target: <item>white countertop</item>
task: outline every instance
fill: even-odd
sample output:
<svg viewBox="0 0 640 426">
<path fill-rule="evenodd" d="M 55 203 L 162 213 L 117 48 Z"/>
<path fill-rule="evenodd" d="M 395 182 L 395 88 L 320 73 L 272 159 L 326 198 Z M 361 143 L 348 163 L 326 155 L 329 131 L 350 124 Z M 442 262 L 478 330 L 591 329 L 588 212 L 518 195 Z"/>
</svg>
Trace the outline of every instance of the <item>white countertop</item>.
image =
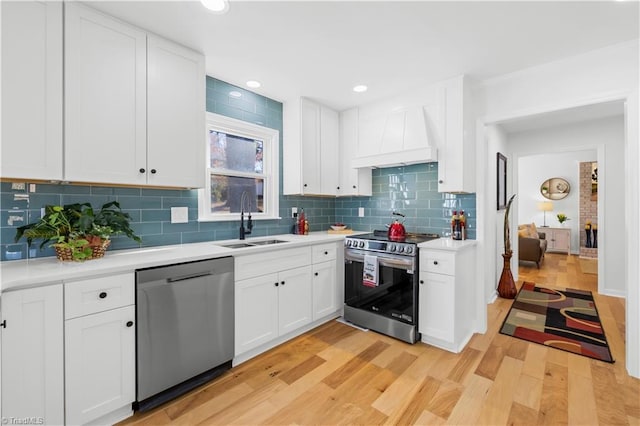
<svg viewBox="0 0 640 426">
<path fill-rule="evenodd" d="M 439 238 L 433 240 L 418 244 L 418 247 L 422 249 L 436 249 L 443 250 L 456 251 L 464 249 L 475 246 L 478 243 L 474 240 L 454 240 L 450 238 Z"/>
<path fill-rule="evenodd" d="M 245 242 L 275 239 L 287 241 L 286 243 L 232 249 L 220 245 L 240 242 L 240 240 L 225 240 L 127 250 L 107 251 L 104 258 L 82 262 L 61 262 L 54 257 L 4 262 L 0 262 L 0 280 L 2 292 L 23 288 L 39 286 L 66 281 L 119 273 L 132 272 L 138 269 L 227 256 L 237 256 L 278 249 L 283 249 L 306 246 L 326 242 L 344 240 L 345 234 L 329 234 L 325 232 L 314 232 L 307 235 L 286 234 L 244 239 Z"/>
</svg>

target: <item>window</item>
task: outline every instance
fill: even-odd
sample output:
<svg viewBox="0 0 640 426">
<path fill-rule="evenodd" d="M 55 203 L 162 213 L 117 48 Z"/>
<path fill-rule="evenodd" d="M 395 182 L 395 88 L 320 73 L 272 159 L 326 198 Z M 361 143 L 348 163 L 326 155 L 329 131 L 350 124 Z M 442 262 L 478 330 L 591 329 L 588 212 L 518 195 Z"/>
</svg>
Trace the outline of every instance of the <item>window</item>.
<svg viewBox="0 0 640 426">
<path fill-rule="evenodd" d="M 279 181 L 279 131 L 212 113 L 207 113 L 207 144 L 206 167 L 207 173 L 206 188 L 199 190 L 199 221 L 220 221 L 239 220 L 241 210 L 251 211 L 253 219 L 278 219 Z M 240 205 L 244 195 L 244 205 Z"/>
</svg>

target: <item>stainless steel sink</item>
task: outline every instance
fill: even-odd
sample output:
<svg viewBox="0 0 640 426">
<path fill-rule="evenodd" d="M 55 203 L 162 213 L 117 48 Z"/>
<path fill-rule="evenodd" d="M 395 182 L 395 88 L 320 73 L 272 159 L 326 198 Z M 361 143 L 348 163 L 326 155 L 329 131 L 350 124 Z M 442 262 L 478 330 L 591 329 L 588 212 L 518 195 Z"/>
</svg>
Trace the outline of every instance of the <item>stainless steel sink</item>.
<svg viewBox="0 0 640 426">
<path fill-rule="evenodd" d="M 217 244 L 222 247 L 236 249 L 241 248 L 245 248 L 259 246 L 276 244 L 289 242 L 288 241 L 275 239 L 271 239 L 267 240 L 260 240 L 248 242 L 242 242 L 223 244 Z"/>
<path fill-rule="evenodd" d="M 229 244 L 221 244 L 218 246 L 235 249 L 240 248 L 252 247 L 256 245 L 255 244 L 247 243 L 233 243 Z"/>
<path fill-rule="evenodd" d="M 271 239 L 269 240 L 253 241 L 252 244 L 255 245 L 267 245 L 285 243 L 289 241 L 275 239 Z"/>
</svg>

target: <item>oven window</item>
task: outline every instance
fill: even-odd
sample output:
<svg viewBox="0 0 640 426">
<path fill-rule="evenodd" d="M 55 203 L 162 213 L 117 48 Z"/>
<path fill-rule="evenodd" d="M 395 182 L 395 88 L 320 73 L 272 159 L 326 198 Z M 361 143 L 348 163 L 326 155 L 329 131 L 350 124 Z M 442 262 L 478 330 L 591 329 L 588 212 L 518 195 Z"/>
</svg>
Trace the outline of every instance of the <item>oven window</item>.
<svg viewBox="0 0 640 426">
<path fill-rule="evenodd" d="M 408 323 L 413 324 L 417 321 L 416 314 L 416 301 L 415 276 L 406 270 L 379 265 L 378 274 L 379 284 L 376 288 L 363 285 L 363 262 L 347 261 L 345 265 L 345 303 L 349 306 L 365 310 Z"/>
</svg>

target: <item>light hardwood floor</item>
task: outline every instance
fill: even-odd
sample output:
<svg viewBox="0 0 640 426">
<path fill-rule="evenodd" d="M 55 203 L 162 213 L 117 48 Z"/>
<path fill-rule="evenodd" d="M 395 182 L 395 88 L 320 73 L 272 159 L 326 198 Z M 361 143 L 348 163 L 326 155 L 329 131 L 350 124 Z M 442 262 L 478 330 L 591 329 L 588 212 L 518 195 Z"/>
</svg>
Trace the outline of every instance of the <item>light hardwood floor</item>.
<svg viewBox="0 0 640 426">
<path fill-rule="evenodd" d="M 123 424 L 157 425 L 166 424 L 245 424 L 361 424 L 433 424 L 488 425 L 535 424 L 615 425 L 640 424 L 640 381 L 626 375 L 624 350 L 625 316 L 624 300 L 593 294 L 616 362 L 610 364 L 502 335 L 497 332 L 513 301 L 500 298 L 488 308 L 488 333 L 474 336 L 462 353 L 454 354 L 421 343 L 410 345 L 373 332 L 364 332 L 333 321 L 234 368 L 213 382 L 151 412 L 128 419 Z M 535 265 L 521 264 L 519 286 L 523 280 L 551 285 L 596 291 L 597 276 L 582 274 L 576 256 L 548 254 L 539 271 Z"/>
</svg>

